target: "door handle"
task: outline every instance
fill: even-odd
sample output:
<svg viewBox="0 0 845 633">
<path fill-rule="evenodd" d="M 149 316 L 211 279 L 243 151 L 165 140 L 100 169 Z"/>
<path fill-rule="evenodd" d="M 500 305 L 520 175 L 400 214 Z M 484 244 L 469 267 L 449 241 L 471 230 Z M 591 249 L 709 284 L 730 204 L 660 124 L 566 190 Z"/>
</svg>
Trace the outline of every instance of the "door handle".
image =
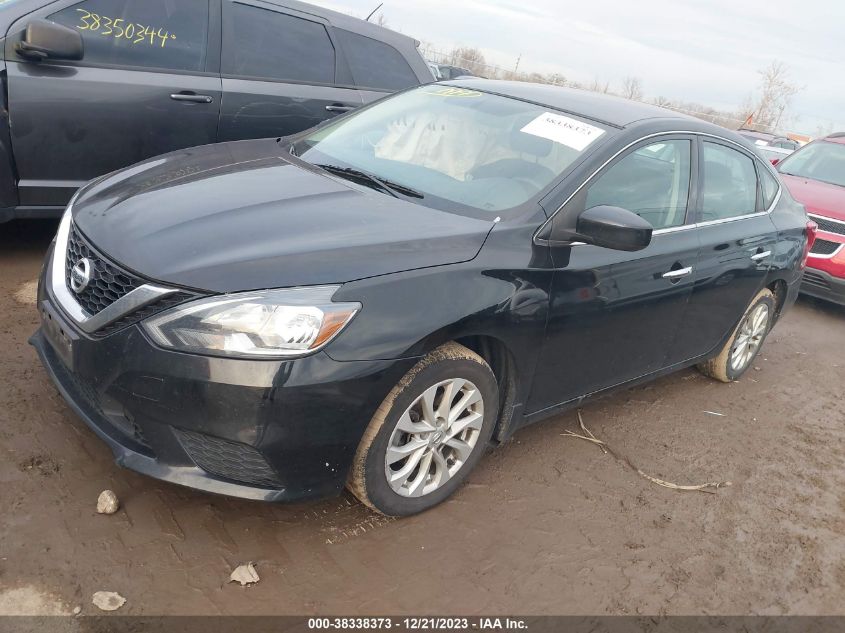
<svg viewBox="0 0 845 633">
<path fill-rule="evenodd" d="M 196 103 L 204 103 L 209 104 L 213 102 L 213 98 L 208 95 L 203 95 L 185 92 L 183 93 L 170 94 L 170 98 L 176 101 Z"/>
<path fill-rule="evenodd" d="M 771 255 L 771 251 L 766 251 L 764 252 L 758 253 L 752 256 L 751 257 L 752 260 L 756 262 L 762 261 Z"/>
<path fill-rule="evenodd" d="M 329 112 L 339 113 L 343 113 L 348 112 L 355 109 L 357 106 L 353 106 L 338 104 L 331 105 L 326 105 L 325 110 Z"/>
<path fill-rule="evenodd" d="M 693 269 L 692 267 L 681 268 L 683 269 L 672 270 L 667 272 L 662 275 L 663 279 L 676 280 L 688 276 L 692 273 Z"/>
</svg>

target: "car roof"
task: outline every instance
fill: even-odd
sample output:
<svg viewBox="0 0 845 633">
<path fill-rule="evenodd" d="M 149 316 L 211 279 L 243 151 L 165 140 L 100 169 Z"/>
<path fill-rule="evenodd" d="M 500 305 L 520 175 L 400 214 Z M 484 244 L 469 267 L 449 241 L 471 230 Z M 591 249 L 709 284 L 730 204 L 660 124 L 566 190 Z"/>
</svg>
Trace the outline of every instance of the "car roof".
<svg viewBox="0 0 845 633">
<path fill-rule="evenodd" d="M 823 138 L 822 140 L 839 144 L 845 144 L 845 132 L 838 132 L 840 133 L 835 133 Z"/>
<path fill-rule="evenodd" d="M 773 140 L 779 138 L 786 138 L 784 137 L 780 137 L 772 133 L 755 130 L 741 128 L 738 132 L 738 134 L 749 137 L 769 140 Z"/>
<path fill-rule="evenodd" d="M 620 128 L 649 119 L 674 119 L 706 125 L 722 134 L 727 130 L 709 124 L 699 119 L 667 109 L 610 95 L 584 90 L 551 85 L 515 81 L 462 79 L 441 83 L 449 85 L 497 94 L 527 101 L 585 117 Z"/>
</svg>

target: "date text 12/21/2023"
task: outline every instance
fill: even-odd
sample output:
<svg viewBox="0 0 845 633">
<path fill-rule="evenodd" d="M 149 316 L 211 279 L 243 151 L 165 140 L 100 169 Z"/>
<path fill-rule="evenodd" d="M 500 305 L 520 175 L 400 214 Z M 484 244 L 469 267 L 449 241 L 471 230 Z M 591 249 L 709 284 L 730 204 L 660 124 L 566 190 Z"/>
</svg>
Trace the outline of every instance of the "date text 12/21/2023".
<svg viewBox="0 0 845 633">
<path fill-rule="evenodd" d="M 500 630 L 527 630 L 528 626 L 525 620 L 517 618 L 503 617 L 477 617 L 473 618 L 459 617 L 408 617 L 397 619 L 386 617 L 340 617 L 336 618 L 309 618 L 307 624 L 309 630 L 348 630 L 373 629 L 407 631 L 467 631 Z"/>
</svg>

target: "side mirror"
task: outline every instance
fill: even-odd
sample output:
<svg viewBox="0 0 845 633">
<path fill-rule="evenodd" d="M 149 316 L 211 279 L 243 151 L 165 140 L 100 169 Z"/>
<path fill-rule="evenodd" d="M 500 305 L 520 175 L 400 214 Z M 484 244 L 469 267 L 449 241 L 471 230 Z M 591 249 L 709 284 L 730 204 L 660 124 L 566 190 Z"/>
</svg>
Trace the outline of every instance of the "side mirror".
<svg viewBox="0 0 845 633">
<path fill-rule="evenodd" d="M 81 60 L 84 55 L 84 46 L 82 36 L 78 31 L 47 20 L 34 20 L 27 25 L 22 41 L 17 44 L 16 51 L 22 56 L 35 61 L 40 61 L 46 59 Z"/>
<path fill-rule="evenodd" d="M 546 224 L 542 232 L 537 234 L 534 241 L 537 245 L 555 247 L 569 246 L 576 241 L 615 250 L 630 251 L 643 250 L 650 244 L 654 226 L 639 216 L 623 208 L 601 205 L 586 210 L 578 217 L 576 230 L 567 229 L 553 223 Z"/>
<path fill-rule="evenodd" d="M 645 249 L 651 242 L 653 227 L 650 223 L 632 212 L 619 207 L 602 205 L 584 211 L 578 218 L 576 231 L 587 243 L 606 248 L 624 251 L 637 251 Z"/>
</svg>

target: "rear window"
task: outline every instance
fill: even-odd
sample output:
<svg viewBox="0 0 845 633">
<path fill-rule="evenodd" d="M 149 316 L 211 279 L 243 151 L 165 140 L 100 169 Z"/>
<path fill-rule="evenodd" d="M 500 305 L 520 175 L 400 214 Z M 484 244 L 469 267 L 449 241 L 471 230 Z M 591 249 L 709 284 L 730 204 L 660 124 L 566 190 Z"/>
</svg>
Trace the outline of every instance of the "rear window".
<svg viewBox="0 0 845 633">
<path fill-rule="evenodd" d="M 385 43 L 344 30 L 336 29 L 336 34 L 345 53 L 356 85 L 382 90 L 397 91 L 416 85 L 420 83 L 413 71 L 403 56 L 393 47 Z"/>
<path fill-rule="evenodd" d="M 222 65 L 224 74 L 229 75 L 319 84 L 333 84 L 335 79 L 335 50 L 324 26 L 319 23 L 271 10 L 237 3 L 233 3 L 224 27 L 224 51 Z"/>
</svg>

